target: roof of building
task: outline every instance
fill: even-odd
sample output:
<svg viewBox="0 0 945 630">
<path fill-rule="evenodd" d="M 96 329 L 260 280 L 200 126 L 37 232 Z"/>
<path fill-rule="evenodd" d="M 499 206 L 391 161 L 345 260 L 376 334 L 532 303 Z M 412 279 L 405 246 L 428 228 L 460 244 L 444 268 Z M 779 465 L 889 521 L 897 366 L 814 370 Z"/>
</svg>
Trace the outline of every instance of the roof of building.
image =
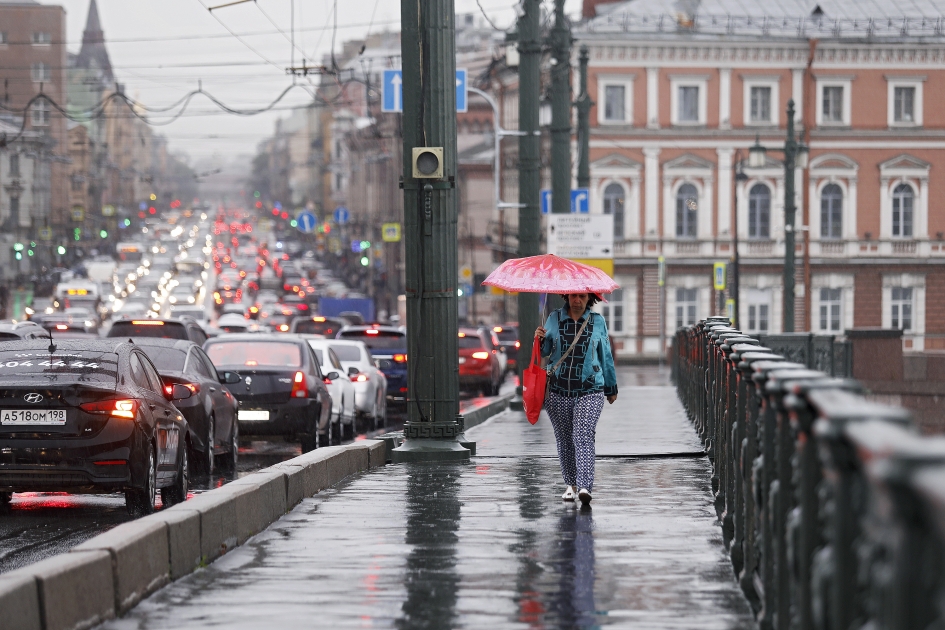
<svg viewBox="0 0 945 630">
<path fill-rule="evenodd" d="M 876 39 L 945 38 L 945 4 L 934 0 L 634 0 L 596 5 L 596 16 L 576 29 L 584 35 L 612 35 L 618 33 L 752 37 L 783 39 L 803 39 L 815 37 L 821 39 Z"/>
</svg>

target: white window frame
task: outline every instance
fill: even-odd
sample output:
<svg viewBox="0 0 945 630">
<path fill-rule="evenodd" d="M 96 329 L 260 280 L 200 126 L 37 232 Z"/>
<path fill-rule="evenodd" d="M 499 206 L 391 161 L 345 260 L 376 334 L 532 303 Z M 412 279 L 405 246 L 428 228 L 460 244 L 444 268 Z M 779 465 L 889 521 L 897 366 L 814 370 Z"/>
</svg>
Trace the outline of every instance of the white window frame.
<svg viewBox="0 0 945 630">
<path fill-rule="evenodd" d="M 5 31 L 0 31 L 0 46 L 5 46 L 8 42 L 7 36 L 7 32 Z"/>
<path fill-rule="evenodd" d="M 42 82 L 48 82 L 52 80 L 52 73 L 50 64 L 43 62 L 35 62 L 31 64 L 31 77 L 33 82 L 41 83 Z"/>
<path fill-rule="evenodd" d="M 32 33 L 31 37 L 31 41 L 32 45 L 37 46 L 49 46 L 52 42 L 52 38 L 50 32 L 41 31 L 37 31 Z"/>
<path fill-rule="evenodd" d="M 49 104 L 45 99 L 39 99 L 32 104 L 30 110 L 30 121 L 32 127 L 45 127 L 50 125 L 50 116 L 52 109 Z M 41 113 L 41 117 L 37 116 Z"/>
<path fill-rule="evenodd" d="M 670 75 L 671 92 L 670 96 L 671 114 L 671 124 L 675 126 L 707 126 L 707 93 L 708 75 Z M 694 121 L 679 121 L 679 91 L 680 87 L 697 87 L 699 91 L 698 102 L 698 119 Z"/>
<path fill-rule="evenodd" d="M 816 106 L 816 124 L 819 126 L 838 126 L 840 127 L 851 126 L 851 97 L 853 77 L 823 77 L 816 80 L 816 93 L 817 97 Z M 841 121 L 830 121 L 824 120 L 823 113 L 823 101 L 824 87 L 839 87 L 843 88 L 842 108 L 842 117 Z"/>
<path fill-rule="evenodd" d="M 597 117 L 598 125 L 616 125 L 633 126 L 633 97 L 634 75 L 598 75 Z M 624 120 L 606 119 L 606 90 L 608 86 L 624 87 Z"/>
<path fill-rule="evenodd" d="M 927 76 L 886 76 L 887 82 L 887 123 L 889 127 L 906 128 L 923 127 L 923 86 Z M 895 121 L 895 88 L 915 88 L 913 107 L 913 122 Z"/>
<path fill-rule="evenodd" d="M 779 122 L 780 106 L 779 77 L 775 77 L 743 75 L 743 123 L 745 127 L 772 126 L 777 126 Z M 766 121 L 755 121 L 751 120 L 751 90 L 755 87 L 766 87 L 771 89 L 770 119 Z"/>
<path fill-rule="evenodd" d="M 923 350 L 922 337 L 925 333 L 926 278 L 923 274 L 900 273 L 902 274 L 891 274 L 883 276 L 883 290 L 882 297 L 883 301 L 882 324 L 884 328 L 892 328 L 892 290 L 894 288 L 912 288 L 912 326 L 910 330 L 903 332 L 907 336 L 914 337 L 912 350 Z"/>
<path fill-rule="evenodd" d="M 917 231 L 916 226 L 919 213 L 920 193 L 916 186 L 912 181 L 906 180 L 898 181 L 895 186 L 891 186 L 889 190 L 890 218 L 889 232 L 890 238 L 898 240 L 915 240 Z M 901 214 L 900 215 L 900 234 L 894 233 L 895 221 L 895 191 L 900 186 L 907 186 L 912 192 L 912 201 L 911 234 L 906 235 L 902 234 L 904 225 Z M 901 207 L 899 212 L 902 213 Z"/>
<path fill-rule="evenodd" d="M 628 311 L 626 303 L 626 293 L 624 289 L 616 289 L 609 297 L 607 302 L 598 305 L 599 311 L 605 319 L 609 332 L 614 336 L 626 336 L 628 329 Z M 615 326 L 617 316 L 615 312 L 618 307 L 620 310 L 620 330 Z"/>
<path fill-rule="evenodd" d="M 673 302 L 672 321 L 674 325 L 673 330 L 679 327 L 680 317 L 679 308 L 687 309 L 682 313 L 682 326 L 694 324 L 699 319 L 700 295 L 700 289 L 696 287 L 676 286 L 673 291 Z M 678 291 L 693 291 L 696 298 L 694 302 L 687 301 L 682 303 L 678 299 Z M 689 305 L 694 306 L 693 320 L 688 324 L 689 316 Z"/>
<path fill-rule="evenodd" d="M 772 297 L 770 291 L 760 290 L 749 290 L 746 294 L 746 301 L 745 305 L 746 317 L 742 322 L 746 332 L 753 333 L 772 333 L 773 313 Z M 766 326 L 763 330 L 760 325 L 762 307 L 766 310 L 765 317 Z"/>
</svg>

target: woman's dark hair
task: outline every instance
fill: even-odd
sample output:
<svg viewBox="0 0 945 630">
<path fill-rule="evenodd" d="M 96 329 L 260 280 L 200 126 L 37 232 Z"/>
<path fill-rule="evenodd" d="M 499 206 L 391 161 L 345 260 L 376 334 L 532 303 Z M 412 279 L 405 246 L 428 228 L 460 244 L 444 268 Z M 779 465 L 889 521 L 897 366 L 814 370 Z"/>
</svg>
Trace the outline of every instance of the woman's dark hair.
<svg viewBox="0 0 945 630">
<path fill-rule="evenodd" d="M 601 301 L 599 297 L 596 294 L 588 292 L 588 297 L 587 308 L 591 308 L 596 304 Z M 562 297 L 566 305 L 569 304 L 569 294 L 564 294 L 560 297 Z"/>
</svg>

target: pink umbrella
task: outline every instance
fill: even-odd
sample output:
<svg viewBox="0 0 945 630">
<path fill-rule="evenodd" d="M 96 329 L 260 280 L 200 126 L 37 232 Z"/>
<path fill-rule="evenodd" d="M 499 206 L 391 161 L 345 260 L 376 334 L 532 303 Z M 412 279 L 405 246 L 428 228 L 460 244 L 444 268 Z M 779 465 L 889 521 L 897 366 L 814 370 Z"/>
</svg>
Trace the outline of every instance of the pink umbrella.
<svg viewBox="0 0 945 630">
<path fill-rule="evenodd" d="M 600 269 L 551 254 L 507 260 L 489 275 L 482 284 L 496 287 L 512 292 L 549 293 L 557 294 L 580 293 L 609 293 L 620 287 L 613 279 Z"/>
</svg>

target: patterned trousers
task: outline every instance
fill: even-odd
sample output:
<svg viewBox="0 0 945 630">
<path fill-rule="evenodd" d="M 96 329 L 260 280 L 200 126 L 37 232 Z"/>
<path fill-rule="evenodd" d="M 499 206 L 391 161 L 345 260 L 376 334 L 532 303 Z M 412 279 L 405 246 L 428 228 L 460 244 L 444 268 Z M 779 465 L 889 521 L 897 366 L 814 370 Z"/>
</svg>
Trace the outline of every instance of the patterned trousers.
<svg viewBox="0 0 945 630">
<path fill-rule="evenodd" d="M 592 491 L 594 482 L 596 425 L 602 412 L 605 396 L 601 392 L 570 398 L 549 391 L 544 407 L 549 415 L 555 434 L 560 465 L 565 484 Z"/>
</svg>

